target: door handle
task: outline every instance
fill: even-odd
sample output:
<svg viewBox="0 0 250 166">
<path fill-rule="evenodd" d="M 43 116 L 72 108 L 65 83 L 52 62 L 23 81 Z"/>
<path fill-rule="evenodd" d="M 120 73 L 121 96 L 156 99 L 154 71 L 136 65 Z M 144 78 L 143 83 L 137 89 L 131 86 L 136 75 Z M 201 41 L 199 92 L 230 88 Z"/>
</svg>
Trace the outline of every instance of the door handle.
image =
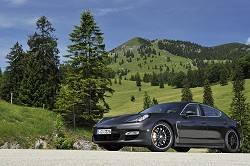
<svg viewBox="0 0 250 166">
<path fill-rule="evenodd" d="M 202 125 L 203 124 L 207 123 L 205 121 L 201 121 Z"/>
<path fill-rule="evenodd" d="M 227 122 L 223 122 L 224 125 L 227 125 Z"/>
</svg>

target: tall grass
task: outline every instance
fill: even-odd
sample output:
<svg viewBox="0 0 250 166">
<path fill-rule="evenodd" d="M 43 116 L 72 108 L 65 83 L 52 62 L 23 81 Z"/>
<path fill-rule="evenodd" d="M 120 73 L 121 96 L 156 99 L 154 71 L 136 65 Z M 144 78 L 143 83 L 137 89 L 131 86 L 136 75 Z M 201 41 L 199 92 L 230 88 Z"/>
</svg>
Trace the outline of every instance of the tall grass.
<svg viewBox="0 0 250 166">
<path fill-rule="evenodd" d="M 22 144 L 21 145 L 22 147 L 27 148 L 31 146 L 30 142 L 35 142 L 35 140 L 41 136 L 47 136 L 52 134 L 54 121 L 56 117 L 56 114 L 50 111 L 45 110 L 40 108 L 35 108 L 23 107 L 15 105 L 10 104 L 6 102 L 0 100 L 0 144 L 4 144 L 2 143 L 7 142 L 17 141 Z"/>
</svg>

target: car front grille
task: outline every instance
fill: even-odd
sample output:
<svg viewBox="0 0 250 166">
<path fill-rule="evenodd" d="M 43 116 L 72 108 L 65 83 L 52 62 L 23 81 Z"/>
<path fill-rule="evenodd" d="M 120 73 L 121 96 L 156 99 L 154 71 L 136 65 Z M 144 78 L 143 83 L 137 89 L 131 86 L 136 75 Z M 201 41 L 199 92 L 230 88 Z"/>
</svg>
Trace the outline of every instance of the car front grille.
<svg viewBox="0 0 250 166">
<path fill-rule="evenodd" d="M 114 141 L 119 139 L 120 138 L 120 134 L 113 134 L 109 135 L 94 135 L 94 140 L 97 141 Z"/>
</svg>

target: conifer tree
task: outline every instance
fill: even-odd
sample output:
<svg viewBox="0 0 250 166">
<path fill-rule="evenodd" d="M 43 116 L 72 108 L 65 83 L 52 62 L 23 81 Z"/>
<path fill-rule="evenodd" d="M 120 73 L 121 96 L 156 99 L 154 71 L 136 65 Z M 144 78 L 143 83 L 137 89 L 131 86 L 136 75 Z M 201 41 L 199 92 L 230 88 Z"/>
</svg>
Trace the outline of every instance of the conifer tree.
<svg viewBox="0 0 250 166">
<path fill-rule="evenodd" d="M 192 102 L 193 100 L 193 96 L 191 91 L 188 85 L 188 84 L 187 80 L 184 80 L 184 88 L 182 90 L 181 101 Z"/>
<path fill-rule="evenodd" d="M 18 95 L 21 82 L 23 78 L 23 70 L 25 69 L 24 64 L 23 62 L 25 57 L 25 53 L 22 48 L 22 44 L 21 46 L 17 41 L 11 49 L 10 53 L 6 56 L 7 61 L 9 64 L 6 68 L 4 80 L 4 82 L 2 86 L 2 92 L 1 90 L 2 95 L 1 95 L 4 100 L 9 101 L 10 101 L 11 92 L 13 95 L 13 103 L 15 103 L 17 104 Z"/>
<path fill-rule="evenodd" d="M 131 97 L 131 101 L 134 102 L 135 100 L 135 98 L 133 94 Z"/>
<path fill-rule="evenodd" d="M 228 84 L 228 72 L 225 66 L 223 66 L 220 71 L 220 80 L 219 81 L 221 86 L 229 85 Z"/>
<path fill-rule="evenodd" d="M 160 75 L 159 87 L 162 88 L 164 88 L 164 82 L 163 77 L 164 76 Z"/>
<path fill-rule="evenodd" d="M 121 85 L 122 84 L 121 79 L 120 77 L 119 79 L 119 85 Z"/>
<path fill-rule="evenodd" d="M 115 84 L 117 84 L 117 78 L 115 78 L 114 83 Z"/>
<path fill-rule="evenodd" d="M 59 51 L 57 47 L 57 39 L 53 34 L 55 30 L 52 26 L 51 22 L 44 16 L 43 16 L 37 20 L 36 24 L 36 28 L 39 32 L 35 32 L 32 36 L 31 34 L 27 43 L 29 47 L 27 58 L 27 64 L 25 67 L 23 79 L 21 85 L 19 93 L 19 102 L 24 105 L 39 107 L 45 106 L 46 108 L 51 109 L 55 108 L 55 103 L 56 95 L 59 89 L 60 80 L 59 63 Z"/>
<path fill-rule="evenodd" d="M 152 73 L 151 86 L 158 86 L 159 85 L 159 81 L 156 73 L 154 72 Z"/>
<path fill-rule="evenodd" d="M 153 105 L 157 105 L 158 103 L 158 101 L 154 96 L 152 100 L 153 104 Z"/>
<path fill-rule="evenodd" d="M 242 66 L 237 66 L 236 68 L 233 85 L 233 95 L 232 102 L 230 106 L 230 111 L 231 109 L 230 116 L 240 124 L 241 128 L 241 132 L 242 138 L 241 138 L 243 145 L 240 151 L 249 153 L 250 151 L 250 110 L 249 103 L 246 102 L 246 98 L 243 92 L 245 88 L 245 83 L 243 71 L 241 67 Z"/>
<path fill-rule="evenodd" d="M 107 57 L 107 54 L 105 50 L 105 44 L 103 44 L 103 34 L 95 21 L 94 17 L 90 11 L 84 11 L 81 15 L 80 25 L 78 26 L 75 25 L 72 33 L 70 33 L 70 39 L 72 44 L 68 46 L 69 50 L 68 49 L 69 55 L 64 56 L 70 59 L 67 61 L 68 71 L 67 69 L 65 84 L 61 87 L 69 94 L 73 94 L 70 99 L 65 98 L 60 92 L 58 99 L 58 109 L 64 111 L 62 110 L 67 110 L 67 116 L 73 115 L 72 106 L 74 104 L 74 109 L 78 113 L 74 115 L 78 118 L 77 124 L 84 124 L 91 123 L 95 120 L 102 118 L 104 113 L 108 112 L 110 108 L 108 104 L 105 99 L 108 95 L 113 93 L 113 89 L 108 86 L 111 85 L 111 80 L 107 76 L 112 70 L 106 66 L 105 61 Z M 70 103 L 67 106 L 67 102 Z"/>
<path fill-rule="evenodd" d="M 3 75 L 1 67 L 0 68 L 0 99 L 2 99 L 2 90 L 3 80 L 2 82 L 3 78 Z"/>
<path fill-rule="evenodd" d="M 139 87 L 141 87 L 142 86 L 141 81 L 141 79 L 139 74 L 138 71 L 135 77 L 136 81 L 136 85 Z"/>
<path fill-rule="evenodd" d="M 203 103 L 211 106 L 214 106 L 214 101 L 211 88 L 208 80 L 205 80 L 204 85 L 203 89 L 204 87 L 203 102 Z"/>
<path fill-rule="evenodd" d="M 144 110 L 154 105 L 154 104 L 151 99 L 149 95 L 148 95 L 146 91 L 145 90 L 144 97 L 143 102 L 144 100 L 143 104 L 143 108 Z"/>
</svg>

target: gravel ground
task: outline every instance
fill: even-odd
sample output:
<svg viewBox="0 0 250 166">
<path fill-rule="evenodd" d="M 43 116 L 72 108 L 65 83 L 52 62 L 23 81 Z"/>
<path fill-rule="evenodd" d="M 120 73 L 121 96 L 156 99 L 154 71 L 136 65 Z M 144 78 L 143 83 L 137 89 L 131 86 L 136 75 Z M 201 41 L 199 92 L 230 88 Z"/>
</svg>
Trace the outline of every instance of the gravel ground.
<svg viewBox="0 0 250 166">
<path fill-rule="evenodd" d="M 89 166 L 87 165 L 96 166 L 136 166 L 164 166 L 192 166 L 250 166 L 250 154 L 226 154 L 218 153 L 220 154 L 204 153 L 172 153 L 164 152 L 166 153 L 144 152 L 124 152 L 120 151 L 116 152 L 102 151 L 94 151 L 72 150 L 42 150 L 20 149 L 2 149 L 0 152 L 0 166 L 50 166 L 54 165 L 63 166 L 73 166 L 78 165 Z"/>
</svg>

